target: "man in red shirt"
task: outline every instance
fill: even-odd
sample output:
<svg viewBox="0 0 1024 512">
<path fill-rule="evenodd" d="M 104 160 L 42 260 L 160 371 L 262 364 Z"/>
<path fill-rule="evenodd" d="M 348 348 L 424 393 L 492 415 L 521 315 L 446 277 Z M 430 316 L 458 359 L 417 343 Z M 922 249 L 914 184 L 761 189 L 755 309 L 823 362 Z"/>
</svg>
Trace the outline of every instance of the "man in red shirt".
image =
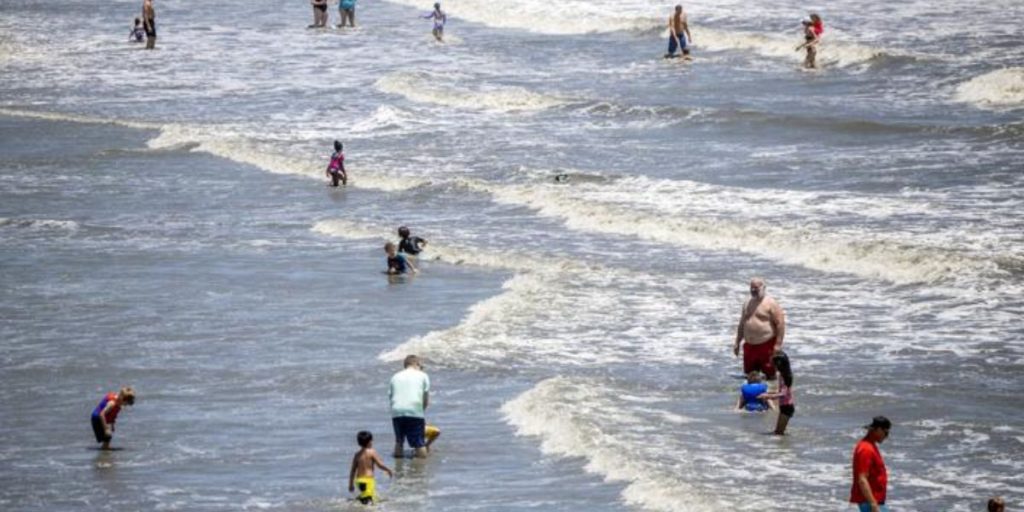
<svg viewBox="0 0 1024 512">
<path fill-rule="evenodd" d="M 867 432 L 864 438 L 858 442 L 853 451 L 852 471 L 853 479 L 850 502 L 858 505 L 860 512 L 889 512 L 886 505 L 887 471 L 884 461 L 878 448 L 878 444 L 882 443 L 888 437 L 891 426 L 890 420 L 883 416 L 876 416 L 870 425 L 866 425 Z"/>
</svg>

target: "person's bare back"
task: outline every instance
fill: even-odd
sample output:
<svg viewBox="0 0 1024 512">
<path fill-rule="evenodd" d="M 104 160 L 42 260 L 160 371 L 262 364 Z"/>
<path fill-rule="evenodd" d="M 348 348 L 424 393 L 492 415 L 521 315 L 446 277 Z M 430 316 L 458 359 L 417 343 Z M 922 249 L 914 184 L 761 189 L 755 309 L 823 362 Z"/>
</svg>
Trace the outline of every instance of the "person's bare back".
<svg viewBox="0 0 1024 512">
<path fill-rule="evenodd" d="M 372 448 L 365 448 L 360 450 L 355 455 L 353 459 L 353 465 L 355 468 L 355 477 L 370 477 L 374 476 L 374 472 L 375 466 L 380 468 L 390 475 L 391 471 L 388 467 L 384 465 L 376 451 Z"/>
</svg>

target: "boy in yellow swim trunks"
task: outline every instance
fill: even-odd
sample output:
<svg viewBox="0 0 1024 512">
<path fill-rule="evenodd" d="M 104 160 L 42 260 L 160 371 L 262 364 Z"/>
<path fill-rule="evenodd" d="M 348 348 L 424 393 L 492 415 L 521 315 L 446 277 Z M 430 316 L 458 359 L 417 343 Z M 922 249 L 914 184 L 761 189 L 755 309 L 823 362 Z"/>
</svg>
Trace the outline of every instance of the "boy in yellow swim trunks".
<svg viewBox="0 0 1024 512">
<path fill-rule="evenodd" d="M 349 481 L 349 493 L 356 492 L 357 487 L 360 493 L 356 499 L 363 504 L 371 504 L 378 501 L 375 489 L 374 468 L 378 467 L 389 475 L 389 478 L 393 476 L 393 471 L 383 463 L 372 445 L 373 437 L 371 432 L 361 430 L 357 435 L 357 442 L 361 448 L 355 455 L 352 462 Z"/>
</svg>

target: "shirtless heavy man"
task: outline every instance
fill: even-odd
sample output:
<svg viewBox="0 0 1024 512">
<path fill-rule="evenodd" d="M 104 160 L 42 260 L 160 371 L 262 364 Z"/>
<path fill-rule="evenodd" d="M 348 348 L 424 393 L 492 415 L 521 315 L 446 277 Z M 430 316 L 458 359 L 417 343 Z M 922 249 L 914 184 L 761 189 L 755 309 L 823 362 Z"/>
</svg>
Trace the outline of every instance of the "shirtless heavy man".
<svg viewBox="0 0 1024 512">
<path fill-rule="evenodd" d="M 738 356 L 741 342 L 745 341 L 743 348 L 743 362 L 745 375 L 759 369 L 770 379 L 774 379 L 775 369 L 771 361 L 773 355 L 781 351 L 785 333 L 785 313 L 776 300 L 766 295 L 766 284 L 762 278 L 753 278 L 750 283 L 750 291 L 751 297 L 743 306 L 734 344 L 734 354 Z"/>
</svg>

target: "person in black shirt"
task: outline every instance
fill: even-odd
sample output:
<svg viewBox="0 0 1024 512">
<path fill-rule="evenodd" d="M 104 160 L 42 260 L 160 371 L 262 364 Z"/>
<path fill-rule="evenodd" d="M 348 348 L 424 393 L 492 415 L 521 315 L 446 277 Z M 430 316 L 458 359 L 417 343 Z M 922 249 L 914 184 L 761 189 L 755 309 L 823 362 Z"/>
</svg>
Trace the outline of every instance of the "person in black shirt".
<svg viewBox="0 0 1024 512">
<path fill-rule="evenodd" d="M 398 233 L 401 239 L 398 246 L 398 252 L 410 255 L 416 255 L 423 251 L 428 242 L 422 238 L 410 235 L 409 227 L 403 226 L 398 229 Z"/>
</svg>

